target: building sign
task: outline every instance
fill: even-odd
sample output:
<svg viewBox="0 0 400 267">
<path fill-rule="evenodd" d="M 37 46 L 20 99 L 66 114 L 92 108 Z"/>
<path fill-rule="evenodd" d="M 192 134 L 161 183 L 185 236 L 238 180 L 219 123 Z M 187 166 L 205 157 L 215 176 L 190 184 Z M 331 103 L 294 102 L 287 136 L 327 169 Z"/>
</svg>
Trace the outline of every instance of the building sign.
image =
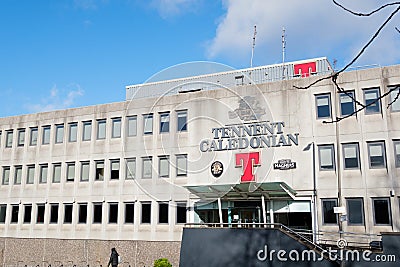
<svg viewBox="0 0 400 267">
<path fill-rule="evenodd" d="M 213 176 L 217 178 L 221 176 L 223 172 L 223 165 L 220 161 L 216 161 L 211 164 L 211 172 Z"/>
<path fill-rule="evenodd" d="M 221 151 L 243 149 L 252 148 L 254 149 L 287 146 L 298 145 L 298 139 L 299 133 L 289 133 L 285 134 L 284 132 L 285 122 L 279 122 L 261 121 L 263 122 L 258 122 L 232 125 L 228 125 L 224 127 L 212 128 L 211 132 L 213 137 L 212 139 L 205 139 L 200 142 L 200 152 L 206 152 Z"/>
<path fill-rule="evenodd" d="M 260 165 L 260 153 L 258 152 L 253 152 L 251 153 L 239 153 L 235 155 L 236 159 L 236 163 L 235 166 L 238 167 L 242 167 L 243 171 L 243 173 L 241 177 L 241 182 L 250 182 L 255 181 L 254 168 L 255 167 Z"/>
<path fill-rule="evenodd" d="M 308 77 L 312 75 L 310 74 L 316 73 L 316 62 L 306 62 L 308 63 L 296 64 L 294 66 L 294 75 L 301 75 L 301 77 Z"/>
<path fill-rule="evenodd" d="M 274 169 L 283 170 L 295 169 L 296 167 L 296 162 L 293 162 L 289 159 L 285 159 L 283 160 L 278 160 L 278 162 L 273 164 Z"/>
</svg>

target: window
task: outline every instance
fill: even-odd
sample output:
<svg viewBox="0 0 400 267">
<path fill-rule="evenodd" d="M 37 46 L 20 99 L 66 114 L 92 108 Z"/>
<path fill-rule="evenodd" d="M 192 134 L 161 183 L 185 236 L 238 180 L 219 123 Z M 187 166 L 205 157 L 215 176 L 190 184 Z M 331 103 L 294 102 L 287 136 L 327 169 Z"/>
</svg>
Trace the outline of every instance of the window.
<svg viewBox="0 0 400 267">
<path fill-rule="evenodd" d="M 18 135 L 17 139 L 18 137 L 17 145 L 20 146 L 24 146 L 25 142 L 25 129 L 18 129 Z"/>
<path fill-rule="evenodd" d="M 86 223 L 87 221 L 87 204 L 85 203 L 80 203 L 78 204 L 79 210 L 78 223 Z"/>
<path fill-rule="evenodd" d="M 365 112 L 367 114 L 380 113 L 381 109 L 380 105 L 380 101 L 378 100 L 380 96 L 379 92 L 379 88 L 373 88 L 371 89 L 365 89 L 364 91 L 365 107 L 366 105 Z"/>
<path fill-rule="evenodd" d="M 153 128 L 153 114 L 145 114 L 147 115 L 143 115 L 144 122 L 143 127 L 143 132 L 145 135 L 150 134 L 152 134 Z"/>
<path fill-rule="evenodd" d="M 19 205 L 12 205 L 12 209 L 11 212 L 12 210 L 11 217 L 11 223 L 18 223 L 19 211 Z"/>
<path fill-rule="evenodd" d="M 81 181 L 89 181 L 90 162 L 81 162 Z"/>
<path fill-rule="evenodd" d="M 24 214 L 23 223 L 25 224 L 29 224 L 31 223 L 32 211 L 32 205 L 24 205 Z"/>
<path fill-rule="evenodd" d="M 61 177 L 61 163 L 55 163 L 57 164 L 53 164 L 53 177 L 52 182 L 55 183 L 60 183 Z"/>
<path fill-rule="evenodd" d="M 127 117 L 127 136 L 136 136 L 137 134 L 137 116 L 131 116 Z"/>
<path fill-rule="evenodd" d="M 323 95 L 318 95 L 314 96 L 316 97 L 317 117 L 318 119 L 323 118 L 330 118 L 331 116 L 331 107 L 330 94 L 321 94 Z"/>
<path fill-rule="evenodd" d="M 3 172 L 2 183 L 3 185 L 7 185 L 9 184 L 10 174 L 10 167 L 3 167 L 3 171 L 2 174 Z"/>
<path fill-rule="evenodd" d="M 56 144 L 63 143 L 64 137 L 64 124 L 58 124 L 60 125 L 56 125 L 56 131 L 55 142 Z"/>
<path fill-rule="evenodd" d="M 44 222 L 45 208 L 45 204 L 37 204 L 37 212 L 36 223 L 41 224 L 45 223 Z"/>
<path fill-rule="evenodd" d="M 169 161 L 169 157 L 167 156 L 160 156 L 159 159 L 159 177 L 164 178 L 168 178 L 169 176 L 169 165 L 170 167 Z"/>
<path fill-rule="evenodd" d="M 372 199 L 373 203 L 374 219 L 375 225 L 391 225 L 391 217 L 390 206 L 390 202 L 389 198 L 374 198 Z"/>
<path fill-rule="evenodd" d="M 1 204 L 0 207 L 0 223 L 3 224 L 5 223 L 6 216 L 7 206 L 6 204 Z"/>
<path fill-rule="evenodd" d="M 104 180 L 104 161 L 96 161 L 95 164 L 96 168 L 95 179 L 96 181 L 100 181 Z"/>
<path fill-rule="evenodd" d="M 28 165 L 27 168 L 27 178 L 26 183 L 29 184 L 33 184 L 34 182 L 35 169 L 35 165 Z"/>
<path fill-rule="evenodd" d="M 64 204 L 64 222 L 65 224 L 69 224 L 72 223 L 73 206 L 73 204 Z"/>
<path fill-rule="evenodd" d="M 7 148 L 11 148 L 12 147 L 13 139 L 13 130 L 10 130 L 6 131 L 6 146 Z"/>
<path fill-rule="evenodd" d="M 385 168 L 386 166 L 385 146 L 384 141 L 379 141 L 381 142 L 368 142 L 367 144 L 368 148 L 369 160 L 369 167 L 372 168 Z"/>
<path fill-rule="evenodd" d="M 51 127 L 49 126 L 44 126 L 42 127 L 43 131 L 42 140 L 42 144 L 49 144 L 50 142 L 50 135 Z"/>
<path fill-rule="evenodd" d="M 48 165 L 46 164 L 42 165 L 40 165 L 40 171 L 39 182 L 42 183 L 47 183 L 48 171 Z"/>
<path fill-rule="evenodd" d="M 183 155 L 177 155 L 176 158 L 177 162 L 176 167 L 176 172 L 177 176 L 186 176 L 187 174 L 187 155 L 185 154 Z"/>
<path fill-rule="evenodd" d="M 355 111 L 355 104 L 353 99 L 355 99 L 354 96 L 354 91 L 347 91 L 349 92 L 342 93 L 341 92 L 339 96 L 340 100 L 340 104 L 341 114 L 342 116 L 346 116 L 354 113 Z"/>
<path fill-rule="evenodd" d="M 14 184 L 21 184 L 22 176 L 22 166 L 15 166 L 14 180 Z"/>
<path fill-rule="evenodd" d="M 77 132 L 78 124 L 76 123 L 70 123 L 69 126 L 69 142 L 76 142 L 77 140 Z"/>
<path fill-rule="evenodd" d="M 120 138 L 121 136 L 121 118 L 113 118 L 112 121 L 112 138 Z"/>
<path fill-rule="evenodd" d="M 69 162 L 71 163 L 67 163 L 67 182 L 68 182 L 72 181 L 73 182 L 75 178 L 75 163 L 73 162 Z"/>
<path fill-rule="evenodd" d="M 57 224 L 58 222 L 58 215 L 59 205 L 57 204 L 51 204 L 50 207 L 50 223 L 53 224 Z"/>
<path fill-rule="evenodd" d="M 185 110 L 181 111 L 177 111 L 177 131 L 179 132 L 183 131 L 187 131 L 187 111 Z"/>
<path fill-rule="evenodd" d="M 125 203 L 125 221 L 123 222 L 133 224 L 134 222 L 134 212 L 135 204 L 133 203 Z"/>
<path fill-rule="evenodd" d="M 135 179 L 136 169 L 136 159 L 134 158 L 129 158 L 127 159 L 126 160 L 126 179 Z"/>
<path fill-rule="evenodd" d="M 32 146 L 37 145 L 38 133 L 38 128 L 34 127 L 36 128 L 30 128 L 30 145 Z"/>
<path fill-rule="evenodd" d="M 97 123 L 97 138 L 98 140 L 103 139 L 107 138 L 106 137 L 106 120 L 104 119 L 100 120 L 98 120 Z"/>
<path fill-rule="evenodd" d="M 359 155 L 359 150 L 358 143 L 353 143 L 349 144 L 344 144 L 342 145 L 343 149 L 344 161 L 344 168 L 347 169 L 358 169 L 360 168 Z"/>
<path fill-rule="evenodd" d="M 91 133 L 92 125 L 91 121 L 85 121 L 87 122 L 83 122 L 83 126 L 82 139 L 83 141 L 87 141 L 91 140 Z"/>
<path fill-rule="evenodd" d="M 120 167 L 120 161 L 118 160 L 110 160 L 110 167 L 111 171 L 110 175 L 110 179 L 119 179 Z"/>
<path fill-rule="evenodd" d="M 170 117 L 170 113 L 168 112 L 164 112 L 166 113 L 160 113 L 160 133 L 164 133 L 169 132 Z"/>
<path fill-rule="evenodd" d="M 397 85 L 393 86 L 389 86 L 388 89 L 390 92 L 390 102 L 388 103 L 392 103 L 390 107 L 391 107 L 391 111 L 394 112 L 400 111 L 400 95 L 399 97 L 400 91 L 400 85 Z"/>
<path fill-rule="evenodd" d="M 395 140 L 397 141 L 394 141 L 394 145 L 395 159 L 395 166 L 399 168 L 400 166 L 400 142 L 399 140 Z"/>
<path fill-rule="evenodd" d="M 337 205 L 337 199 L 321 199 L 322 203 L 323 223 L 326 224 L 337 224 L 338 220 L 337 216 L 334 212 L 334 207 L 338 206 Z"/>
<path fill-rule="evenodd" d="M 319 147 L 318 145 L 319 155 L 320 170 L 334 170 L 335 168 L 334 145 L 320 145 Z"/>
<path fill-rule="evenodd" d="M 361 198 L 348 198 L 350 199 L 346 199 L 347 203 L 347 208 L 348 224 L 351 225 L 364 225 L 364 214 L 363 199 Z"/>
<path fill-rule="evenodd" d="M 141 205 L 141 223 L 151 223 L 151 202 L 142 202 Z"/>
<path fill-rule="evenodd" d="M 109 203 L 109 223 L 117 223 L 118 221 L 118 203 Z"/>
<path fill-rule="evenodd" d="M 176 208 L 176 220 L 177 224 L 182 224 L 187 222 L 187 213 L 186 202 L 181 202 L 183 203 L 177 203 Z"/>
<path fill-rule="evenodd" d="M 98 224 L 102 223 L 102 203 L 94 203 L 93 206 L 93 223 Z"/>
<path fill-rule="evenodd" d="M 146 158 L 142 158 L 142 178 L 147 179 L 151 179 L 152 177 L 152 157 L 144 157 Z"/>
<path fill-rule="evenodd" d="M 168 203 L 160 202 L 159 205 L 159 223 L 162 224 L 168 224 L 168 210 L 169 206 Z"/>
</svg>

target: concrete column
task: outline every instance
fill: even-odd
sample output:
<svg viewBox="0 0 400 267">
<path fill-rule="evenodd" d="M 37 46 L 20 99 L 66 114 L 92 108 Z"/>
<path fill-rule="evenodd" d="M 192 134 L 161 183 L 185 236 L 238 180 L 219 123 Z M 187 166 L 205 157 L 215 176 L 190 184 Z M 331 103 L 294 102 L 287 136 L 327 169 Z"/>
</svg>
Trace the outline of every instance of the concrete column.
<svg viewBox="0 0 400 267">
<path fill-rule="evenodd" d="M 261 197 L 262 207 L 263 223 L 266 224 L 267 222 L 266 217 L 266 213 L 265 198 L 263 194 Z"/>
<path fill-rule="evenodd" d="M 222 211 L 221 199 L 219 198 L 218 197 L 218 202 L 219 216 L 220 226 L 223 227 L 223 224 Z"/>
</svg>

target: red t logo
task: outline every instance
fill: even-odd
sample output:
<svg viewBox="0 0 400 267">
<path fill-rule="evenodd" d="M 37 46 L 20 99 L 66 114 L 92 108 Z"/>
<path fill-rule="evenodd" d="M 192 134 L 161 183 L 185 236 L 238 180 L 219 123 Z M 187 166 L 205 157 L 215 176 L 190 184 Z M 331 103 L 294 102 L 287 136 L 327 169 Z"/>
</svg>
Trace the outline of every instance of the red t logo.
<svg viewBox="0 0 400 267">
<path fill-rule="evenodd" d="M 295 64 L 294 67 L 294 74 L 296 75 L 300 75 L 301 73 L 301 77 L 309 77 L 311 74 L 312 73 L 316 72 L 316 62 L 310 62 L 306 63 L 300 64 Z"/>
<path fill-rule="evenodd" d="M 255 181 L 255 176 L 253 173 L 253 167 L 259 165 L 259 152 L 253 152 L 251 153 L 240 153 L 235 155 L 236 157 L 236 167 L 242 167 L 243 169 L 243 174 L 241 177 L 241 182 L 248 182 Z"/>
</svg>

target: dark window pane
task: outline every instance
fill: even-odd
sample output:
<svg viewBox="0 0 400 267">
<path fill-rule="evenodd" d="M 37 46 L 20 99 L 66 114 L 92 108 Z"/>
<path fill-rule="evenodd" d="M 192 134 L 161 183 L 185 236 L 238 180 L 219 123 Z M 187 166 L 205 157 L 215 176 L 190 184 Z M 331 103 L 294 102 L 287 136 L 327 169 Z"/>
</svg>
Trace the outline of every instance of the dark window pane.
<svg viewBox="0 0 400 267">
<path fill-rule="evenodd" d="M 178 203 L 177 210 L 177 223 L 186 223 L 187 221 L 187 215 L 186 208 L 186 204 L 182 203 Z"/>
<path fill-rule="evenodd" d="M 337 200 L 324 200 L 322 201 L 323 209 L 323 222 L 326 224 L 337 224 L 337 216 L 334 212 L 334 207 L 338 206 L 337 205 Z"/>
<path fill-rule="evenodd" d="M 12 208 L 11 223 L 18 223 L 19 207 L 18 205 L 13 205 Z"/>
<path fill-rule="evenodd" d="M 166 223 L 167 225 L 168 221 L 168 203 L 159 203 L 159 223 Z"/>
<path fill-rule="evenodd" d="M 151 203 L 142 203 L 141 218 L 141 223 L 151 223 Z"/>
<path fill-rule="evenodd" d="M 79 216 L 78 223 L 86 223 L 87 221 L 87 204 L 80 204 L 79 207 Z"/>
<path fill-rule="evenodd" d="M 125 223 L 134 223 L 134 203 L 126 203 L 125 208 Z"/>
<path fill-rule="evenodd" d="M 374 214 L 375 224 L 382 224 L 389 225 L 391 224 L 390 207 L 388 199 L 375 199 L 373 200 L 374 208 Z"/>
<path fill-rule="evenodd" d="M 6 215 L 7 205 L 0 205 L 0 223 L 5 223 Z"/>
<path fill-rule="evenodd" d="M 36 222 L 39 223 L 44 223 L 45 206 L 46 205 L 38 205 L 37 208 L 37 218 Z"/>
<path fill-rule="evenodd" d="M 351 224 L 364 224 L 363 206 L 363 202 L 362 199 L 349 199 L 347 200 L 348 216 L 348 223 Z"/>
<path fill-rule="evenodd" d="M 50 217 L 50 223 L 58 223 L 58 205 L 56 204 L 52 204 L 51 207 L 50 214 L 51 212 Z"/>
<path fill-rule="evenodd" d="M 32 207 L 31 205 L 26 205 L 24 208 L 24 223 L 31 223 L 31 219 Z"/>
<path fill-rule="evenodd" d="M 64 207 L 65 211 L 64 209 L 64 223 L 72 223 L 72 217 L 73 205 L 71 204 L 66 204 Z"/>
<path fill-rule="evenodd" d="M 117 223 L 118 221 L 118 205 L 117 203 L 113 203 L 109 205 L 109 223 Z"/>
<path fill-rule="evenodd" d="M 96 203 L 95 205 L 94 203 L 93 210 L 94 208 L 93 213 L 93 223 L 101 223 L 102 221 L 102 204 L 98 203 Z"/>
</svg>

